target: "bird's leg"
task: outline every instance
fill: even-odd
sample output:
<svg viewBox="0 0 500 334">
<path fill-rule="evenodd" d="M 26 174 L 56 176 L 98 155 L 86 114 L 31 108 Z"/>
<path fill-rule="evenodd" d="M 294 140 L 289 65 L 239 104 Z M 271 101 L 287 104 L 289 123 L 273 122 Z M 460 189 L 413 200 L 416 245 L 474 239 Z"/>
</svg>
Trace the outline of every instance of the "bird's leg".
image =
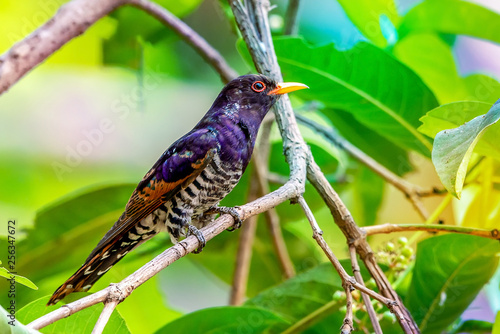
<svg viewBox="0 0 500 334">
<path fill-rule="evenodd" d="M 213 206 L 204 213 L 206 214 L 212 214 L 216 213 L 223 214 L 228 214 L 232 216 L 234 220 L 234 226 L 228 229 L 228 231 L 232 232 L 233 231 L 240 228 L 242 223 L 242 220 L 239 214 L 234 207 Z"/>
<path fill-rule="evenodd" d="M 206 244 L 206 241 L 203 235 L 194 225 L 189 224 L 187 225 L 188 229 L 188 237 L 189 235 L 193 235 L 198 239 L 199 243 L 199 248 L 192 252 L 198 255 L 202 251 Z"/>
</svg>

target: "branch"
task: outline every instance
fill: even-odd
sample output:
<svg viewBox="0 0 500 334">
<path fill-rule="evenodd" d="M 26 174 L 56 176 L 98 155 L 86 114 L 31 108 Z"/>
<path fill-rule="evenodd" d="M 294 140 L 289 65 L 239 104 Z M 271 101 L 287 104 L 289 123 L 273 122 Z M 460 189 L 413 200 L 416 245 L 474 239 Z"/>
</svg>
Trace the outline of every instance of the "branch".
<svg viewBox="0 0 500 334">
<path fill-rule="evenodd" d="M 368 314 L 370 318 L 375 334 L 383 334 L 382 330 L 379 323 L 376 313 L 368 295 L 362 292 L 362 298 Z M 357 260 L 357 256 L 355 247 L 351 245 L 349 248 L 350 257 L 352 265 L 353 274 L 358 283 L 364 285 L 363 278 L 361 274 L 359 265 Z"/>
<path fill-rule="evenodd" d="M 0 95 L 6 91 L 28 72 L 42 62 L 66 43 L 83 33 L 94 23 L 120 6 L 127 4 L 136 7 L 149 13 L 175 32 L 187 43 L 193 47 L 220 75 L 223 81 L 227 82 L 236 77 L 237 73 L 230 67 L 222 56 L 198 34 L 181 20 L 162 7 L 147 0 L 74 0 L 62 6 L 52 18 L 24 39 L 16 44 L 0 57 Z"/>
<path fill-rule="evenodd" d="M 313 230 L 313 237 L 317 242 L 323 251 L 339 274 L 343 282 L 343 286 L 348 285 L 365 293 L 387 306 L 392 312 L 397 314 L 398 312 L 395 307 L 395 302 L 367 288 L 363 285 L 357 282 L 353 277 L 349 276 L 322 236 L 323 232 L 317 223 L 309 207 L 302 196 L 298 198 L 298 202 L 303 210 Z"/>
<path fill-rule="evenodd" d="M 300 4 L 300 0 L 289 0 L 289 3 L 285 17 L 285 23 L 284 34 L 287 35 L 296 35 L 298 32 L 298 15 Z"/>
<path fill-rule="evenodd" d="M 394 308 L 401 310 L 395 313 L 399 323 L 405 333 L 420 333 L 420 332 L 410 313 L 404 306 L 401 299 L 391 286 L 388 280 L 377 263 L 373 252 L 366 241 L 364 232 L 357 226 L 348 210 L 317 165 L 313 160 L 309 160 L 308 167 L 308 178 L 311 183 L 316 189 L 330 210 L 334 220 L 346 237 L 349 246 L 353 245 L 377 284 L 379 290 L 382 295 L 395 301 Z"/>
<path fill-rule="evenodd" d="M 237 72 L 229 66 L 229 65 L 219 52 L 212 47 L 206 40 L 185 23 L 167 10 L 161 6 L 153 2 L 146 0 L 125 0 L 127 4 L 143 10 L 156 18 L 166 26 L 170 28 L 188 44 L 216 70 L 220 75 L 223 82 L 227 83 L 238 76 Z"/>
<path fill-rule="evenodd" d="M 256 2 L 248 1 L 249 8 L 256 12 L 250 14 L 239 0 L 228 0 L 234 14 L 236 22 L 241 33 L 249 50 L 256 68 L 260 72 L 279 82 L 283 80 L 274 50 L 273 44 L 268 22 L 269 1 L 265 0 Z M 283 140 L 283 146 L 286 160 L 290 167 L 290 180 L 296 181 L 299 188 L 297 192 L 301 195 L 305 190 L 306 168 L 306 157 L 309 150 L 302 137 L 298 128 L 289 98 L 285 95 L 275 103 L 274 108 L 275 117 Z M 257 21 L 252 21 L 251 17 Z"/>
<path fill-rule="evenodd" d="M 118 300 L 114 300 L 110 301 L 106 301 L 105 304 L 104 308 L 100 315 L 98 320 L 96 323 L 92 332 L 92 334 L 99 334 L 103 333 L 105 326 L 109 320 L 110 317 L 119 302 Z"/>
<path fill-rule="evenodd" d="M 239 239 L 238 249 L 235 263 L 235 267 L 232 286 L 229 303 L 231 305 L 241 305 L 245 297 L 252 257 L 252 249 L 257 226 L 257 216 L 251 216 L 243 225 L 240 232 Z M 258 195 L 258 185 L 254 182 L 250 182 L 250 185 L 248 195 L 248 201 L 252 201 L 256 199 Z M 256 174 L 254 170 L 253 177 Z M 254 152 L 255 154 L 259 152 Z"/>
<path fill-rule="evenodd" d="M 117 300 L 120 302 L 127 298 L 135 289 L 144 283 L 166 267 L 198 248 L 199 242 L 195 236 L 190 236 L 177 244 L 169 248 L 132 274 L 120 282 L 74 302 L 64 305 L 60 308 L 39 318 L 28 325 L 29 328 L 38 329 L 42 328 L 56 321 L 69 316 L 83 309 L 107 300 Z M 284 202 L 301 195 L 297 193 L 298 186 L 292 182 L 288 183 L 269 194 L 254 201 L 236 208 L 236 209 L 243 221 L 244 220 L 263 212 Z M 233 226 L 234 222 L 233 218 L 229 215 L 225 214 L 220 217 L 210 224 L 200 230 L 207 242 L 227 229 Z"/>
<path fill-rule="evenodd" d="M 500 231 L 496 228 L 491 230 L 471 228 L 466 227 L 443 225 L 412 224 L 404 224 L 400 225 L 387 223 L 387 224 L 378 225 L 362 227 L 361 229 L 368 235 L 381 234 L 386 234 L 396 232 L 421 231 L 432 232 L 446 232 L 464 234 L 473 235 L 496 240 L 500 240 Z"/>
<path fill-rule="evenodd" d="M 295 268 L 288 252 L 279 221 L 280 221 L 279 217 L 275 209 L 270 209 L 264 213 L 266 221 L 276 253 L 284 275 L 287 278 L 295 276 Z M 270 190 L 266 177 L 267 171 L 266 166 L 268 166 L 267 158 L 263 162 L 261 156 L 264 155 L 258 153 L 267 153 L 260 150 L 258 152 L 254 152 L 253 158 L 256 178 L 257 179 L 258 191 L 259 196 L 263 196 L 271 191 Z M 260 147 L 270 144 L 262 141 Z M 263 133 L 262 139 L 266 134 Z"/>
<path fill-rule="evenodd" d="M 436 189 L 428 190 L 423 190 L 407 181 L 395 174 L 359 149 L 336 133 L 332 128 L 328 128 L 317 123 L 301 115 L 296 115 L 298 121 L 323 135 L 328 140 L 334 145 L 346 151 L 353 157 L 362 163 L 406 195 L 422 218 L 426 220 L 429 214 L 420 199 L 421 196 L 431 194 L 436 194 L 438 193 Z"/>
<path fill-rule="evenodd" d="M 0 95 L 5 92 L 15 83 L 29 71 L 42 62 L 53 53 L 69 41 L 83 33 L 95 22 L 109 13 L 125 2 L 125 0 L 74 0 L 62 6 L 52 18 L 24 39 L 16 44 L 9 50 L 0 57 Z"/>
</svg>

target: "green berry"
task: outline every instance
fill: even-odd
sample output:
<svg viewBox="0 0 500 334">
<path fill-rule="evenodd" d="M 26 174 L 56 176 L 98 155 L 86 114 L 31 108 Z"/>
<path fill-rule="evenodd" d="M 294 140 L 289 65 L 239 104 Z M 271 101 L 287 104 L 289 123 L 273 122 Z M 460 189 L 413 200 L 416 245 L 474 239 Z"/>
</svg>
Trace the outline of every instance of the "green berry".
<svg viewBox="0 0 500 334">
<path fill-rule="evenodd" d="M 392 242 L 388 242 L 386 245 L 386 250 L 390 252 L 394 251 L 395 250 L 395 246 Z"/>
<path fill-rule="evenodd" d="M 413 254 L 413 250 L 412 248 L 408 246 L 404 246 L 402 250 L 401 251 L 401 255 L 407 258 L 410 258 Z"/>
<path fill-rule="evenodd" d="M 398 240 L 399 245 L 404 246 L 406 246 L 408 243 L 408 239 L 405 237 L 400 237 Z"/>
</svg>

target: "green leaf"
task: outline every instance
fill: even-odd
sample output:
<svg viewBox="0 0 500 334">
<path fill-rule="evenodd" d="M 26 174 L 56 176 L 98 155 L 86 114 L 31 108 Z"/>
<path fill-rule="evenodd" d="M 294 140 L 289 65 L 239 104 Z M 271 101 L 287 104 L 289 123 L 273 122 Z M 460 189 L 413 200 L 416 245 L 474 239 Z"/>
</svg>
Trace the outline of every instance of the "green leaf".
<svg viewBox="0 0 500 334">
<path fill-rule="evenodd" d="M 217 307 L 199 310 L 188 314 L 171 322 L 157 331 L 156 334 L 167 334 L 202 333 L 206 334 L 225 333 L 276 333 L 287 327 L 288 321 L 273 312 L 261 308 L 253 307 L 233 307 L 228 306 L 224 307 Z"/>
<path fill-rule="evenodd" d="M 308 44 L 301 38 L 282 37 L 275 40 L 275 48 L 282 71 L 286 80 L 302 82 L 310 86 L 310 90 L 297 92 L 297 96 L 312 100 L 318 100 L 330 108 L 341 109 L 351 113 L 359 122 L 403 148 L 414 150 L 426 156 L 430 156 L 431 145 L 428 139 L 416 130 L 419 124 L 418 118 L 438 104 L 433 94 L 415 73 L 380 49 L 368 43 L 360 43 L 350 50 L 338 52 L 332 44 L 316 47 Z"/>
<path fill-rule="evenodd" d="M 26 328 L 14 315 L 12 315 L 1 306 L 0 307 L 0 333 L 5 334 L 29 334 L 38 333 L 38 331 Z"/>
<path fill-rule="evenodd" d="M 430 111 L 420 119 L 423 124 L 417 129 L 421 132 L 432 138 L 433 138 L 441 131 L 460 126 L 478 116 L 486 114 L 491 107 L 491 103 L 487 103 L 472 101 L 462 101 L 443 105 Z M 498 139 L 500 136 L 500 128 L 494 127 L 488 130 L 477 144 L 475 150 L 476 153 L 493 157 L 500 160 L 500 149 L 498 145 Z"/>
<path fill-rule="evenodd" d="M 380 47 L 384 47 L 387 46 L 387 41 L 383 30 L 380 25 L 381 17 L 386 16 L 394 25 L 398 25 L 400 18 L 395 4 L 393 0 L 340 0 L 338 1 L 343 8 L 349 18 L 361 32 L 364 36 L 371 40 L 374 44 Z M 361 7 L 364 10 L 360 10 Z"/>
<path fill-rule="evenodd" d="M 328 118 L 341 135 L 345 139 L 384 166 L 396 174 L 401 176 L 413 170 L 413 167 L 410 162 L 406 151 L 371 129 L 357 121 L 353 114 L 340 110 L 325 109 L 320 112 Z"/>
<path fill-rule="evenodd" d="M 475 146 L 487 128 L 497 122 L 500 117 L 500 100 L 484 115 L 478 116 L 470 121 L 456 128 L 449 130 L 444 130 L 438 133 L 435 138 L 432 154 L 432 160 L 438 174 L 443 184 L 447 190 L 458 198 L 460 198 L 461 193 L 467 170 L 468 163 Z M 498 141 L 495 141 L 496 150 L 500 152 L 500 147 L 498 147 Z M 452 108 L 457 105 L 453 104 Z"/>
<path fill-rule="evenodd" d="M 467 1 L 451 0 L 442 0 L 438 1 L 425 1 L 415 7 L 407 13 L 403 19 L 399 28 L 399 34 L 401 39 L 408 34 L 415 32 L 426 32 L 433 31 L 442 33 L 467 35 L 500 43 L 500 14 L 494 12 L 479 5 Z"/>
<path fill-rule="evenodd" d="M 456 319 L 467 307 L 473 300 L 477 294 L 493 275 L 498 265 L 498 254 L 500 250 L 500 246 L 497 241 L 474 236 L 454 234 L 449 234 L 430 238 L 423 241 L 418 244 L 415 266 L 411 283 L 405 303 L 423 333 L 440 333 Z"/>
<path fill-rule="evenodd" d="M 38 290 L 38 287 L 26 277 L 19 275 L 10 273 L 6 268 L 2 267 L 0 267 L 0 276 L 4 277 L 9 280 L 13 278 L 14 278 L 15 282 L 22 284 L 32 289 L 37 290 Z M 0 263 L 1 265 L 1 260 Z"/>
<path fill-rule="evenodd" d="M 398 59 L 415 71 L 435 94 L 441 104 L 468 99 L 469 93 L 463 80 L 458 73 L 456 68 L 454 55 L 451 46 L 436 34 L 431 32 L 425 32 L 412 34 L 401 40 L 394 46 L 393 53 Z"/>
<path fill-rule="evenodd" d="M 70 317 L 59 320 L 43 329 L 43 334 L 59 334 L 61 333 L 84 334 L 91 332 L 97 321 L 103 309 L 104 304 L 98 304 L 82 310 L 74 314 Z M 29 323 L 52 311 L 59 308 L 61 305 L 46 306 L 46 303 L 50 296 L 45 296 L 28 304 L 17 312 L 17 317 L 20 322 L 25 323 Z M 124 320 L 116 309 L 112 314 L 106 326 L 105 332 L 112 334 L 128 334 L 130 333 Z"/>
<path fill-rule="evenodd" d="M 463 78 L 464 83 L 468 90 L 469 94 L 468 100 L 475 101 L 480 101 L 489 103 L 493 105 L 500 96 L 500 83 L 496 80 L 488 76 L 481 74 L 474 74 Z"/>
</svg>

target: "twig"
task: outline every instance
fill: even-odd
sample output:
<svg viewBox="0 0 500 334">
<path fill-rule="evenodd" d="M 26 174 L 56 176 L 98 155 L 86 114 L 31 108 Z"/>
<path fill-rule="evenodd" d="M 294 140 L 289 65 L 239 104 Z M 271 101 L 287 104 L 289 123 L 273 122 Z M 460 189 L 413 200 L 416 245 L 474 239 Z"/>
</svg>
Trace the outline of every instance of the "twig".
<svg viewBox="0 0 500 334">
<path fill-rule="evenodd" d="M 14 45 L 5 53 L 0 58 L 0 95 L 6 91 L 30 70 L 42 62 L 53 53 L 69 41 L 83 33 L 95 22 L 109 13 L 125 2 L 125 0 L 74 0 L 62 6 L 52 18 L 28 36 Z"/>
<path fill-rule="evenodd" d="M 386 234 L 396 232 L 421 231 L 432 232 L 446 232 L 473 235 L 496 240 L 500 240 L 500 232 L 497 228 L 490 230 L 473 228 L 456 226 L 444 225 L 409 224 L 403 224 L 399 225 L 386 223 L 386 224 L 362 227 L 361 228 L 367 235 L 382 234 Z"/>
<path fill-rule="evenodd" d="M 229 66 L 229 65 L 219 52 L 212 47 L 206 40 L 185 23 L 167 10 L 161 6 L 148 0 L 126 0 L 126 3 L 145 11 L 156 18 L 168 27 L 170 28 L 192 47 L 220 74 L 222 81 L 227 83 L 238 76 L 237 72 Z"/>
<path fill-rule="evenodd" d="M 275 251 L 282 269 L 284 276 L 288 278 L 295 276 L 295 268 L 288 252 L 279 221 L 279 217 L 275 209 L 270 209 L 264 213 Z M 269 186 L 267 182 L 265 167 L 268 164 L 262 161 L 260 152 L 255 152 L 253 156 L 254 165 L 258 188 L 259 197 L 270 192 Z"/>
<path fill-rule="evenodd" d="M 99 334 L 103 333 L 105 327 L 109 319 L 119 302 L 118 300 L 111 300 L 113 301 L 106 302 L 103 310 L 100 315 L 98 320 L 96 323 L 92 332 L 92 334 Z"/>
<path fill-rule="evenodd" d="M 245 221 L 240 231 L 238 249 L 236 257 L 234 274 L 229 303 L 231 305 L 241 305 L 244 300 L 247 288 L 248 278 L 251 264 L 252 250 L 254 240 L 257 226 L 257 221 L 258 215 L 251 217 Z M 254 201 L 258 196 L 258 185 L 254 182 L 250 182 L 250 185 L 248 193 L 248 201 Z M 256 174 L 254 170 L 253 175 Z"/>
<path fill-rule="evenodd" d="M 122 301 L 126 298 L 137 288 L 169 265 L 198 248 L 199 242 L 195 236 L 190 236 L 177 244 L 169 248 L 132 274 L 120 282 L 69 304 L 64 305 L 60 308 L 39 318 L 28 325 L 29 328 L 40 329 L 58 320 L 68 316 L 86 308 L 109 299 Z M 236 208 L 242 220 L 263 212 L 279 204 L 298 196 L 297 190 L 298 186 L 291 181 L 269 194 L 254 201 Z M 210 240 L 228 228 L 233 226 L 234 220 L 231 215 L 225 214 L 220 217 L 210 224 L 200 230 L 206 240 Z"/>
<path fill-rule="evenodd" d="M 296 35 L 298 32 L 298 14 L 300 6 L 300 0 L 289 0 L 289 2 L 287 10 L 285 17 L 285 25 L 284 34 L 287 35 Z"/>
<path fill-rule="evenodd" d="M 353 325 L 353 300 L 352 293 L 353 287 L 349 284 L 347 283 L 342 285 L 345 291 L 346 295 L 346 314 L 343 321 L 343 325 L 341 327 L 341 334 L 349 334 L 354 330 Z"/>
<path fill-rule="evenodd" d="M 311 183 L 316 189 L 330 210 L 335 221 L 346 237 L 349 245 L 353 245 L 377 284 L 379 290 L 382 295 L 396 302 L 391 306 L 396 310 L 395 314 L 400 325 L 405 333 L 420 333 L 420 332 L 410 313 L 404 306 L 401 299 L 391 286 L 383 272 L 376 262 L 374 254 L 367 242 L 366 242 L 364 233 L 355 223 L 349 211 L 329 183 L 317 164 L 313 160 L 309 160 L 308 167 L 308 178 Z"/>
<path fill-rule="evenodd" d="M 356 289 L 367 294 L 385 305 L 394 313 L 398 314 L 399 312 L 395 306 L 395 302 L 367 288 L 363 285 L 357 282 L 353 277 L 349 276 L 322 236 L 323 233 L 316 221 L 312 212 L 303 197 L 299 196 L 298 202 L 303 210 L 313 230 L 313 237 L 319 245 L 334 267 L 339 274 L 342 280 L 347 295 L 347 289 L 351 287 L 351 286 Z"/>
<path fill-rule="evenodd" d="M 364 293 L 361 293 L 365 307 L 371 321 L 375 334 L 383 334 L 382 330 L 379 323 L 376 313 L 370 299 L 368 295 Z M 362 277 L 357 259 L 357 254 L 354 246 L 350 245 L 349 248 L 350 257 L 354 276 L 358 283 L 364 285 L 363 277 Z"/>
<path fill-rule="evenodd" d="M 321 125 L 301 115 L 297 114 L 296 117 L 299 122 L 311 128 L 321 134 L 334 145 L 344 150 L 357 160 L 361 162 L 373 171 L 406 195 L 417 211 L 425 221 L 428 216 L 428 212 L 419 198 L 424 194 L 428 195 L 432 193 L 436 195 L 436 190 L 423 190 L 407 181 L 395 174 L 359 149 L 340 136 L 332 129 Z"/>
</svg>

